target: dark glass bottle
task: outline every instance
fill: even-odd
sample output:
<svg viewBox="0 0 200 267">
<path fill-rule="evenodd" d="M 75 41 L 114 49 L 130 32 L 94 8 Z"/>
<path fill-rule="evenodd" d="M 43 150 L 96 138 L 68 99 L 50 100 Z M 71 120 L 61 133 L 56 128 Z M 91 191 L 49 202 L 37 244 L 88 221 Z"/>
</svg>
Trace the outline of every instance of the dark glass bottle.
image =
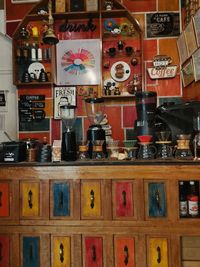
<svg viewBox="0 0 200 267">
<path fill-rule="evenodd" d="M 198 186 L 197 188 L 198 183 L 194 181 L 190 181 L 189 183 L 189 187 L 187 199 L 188 207 L 188 213 L 189 217 L 198 217 L 199 215 L 199 203 Z"/>
<path fill-rule="evenodd" d="M 182 181 L 180 181 L 179 184 L 179 213 L 180 217 L 186 217 L 188 216 L 187 207 L 187 186 L 186 182 Z"/>
</svg>

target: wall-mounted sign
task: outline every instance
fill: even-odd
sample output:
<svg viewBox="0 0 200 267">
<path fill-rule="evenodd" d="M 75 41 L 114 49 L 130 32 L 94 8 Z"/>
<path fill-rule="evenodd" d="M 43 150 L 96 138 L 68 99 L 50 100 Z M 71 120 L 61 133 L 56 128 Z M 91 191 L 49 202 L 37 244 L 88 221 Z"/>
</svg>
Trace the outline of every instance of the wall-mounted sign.
<svg viewBox="0 0 200 267">
<path fill-rule="evenodd" d="M 165 37 L 174 36 L 179 36 L 180 32 L 180 24 L 179 13 L 177 12 L 173 12 L 169 13 L 150 13 L 146 15 L 146 22 L 147 28 L 146 37 L 149 38 Z"/>
<path fill-rule="evenodd" d="M 60 119 L 60 106 L 67 105 L 77 106 L 76 105 L 76 87 L 67 87 L 61 86 L 63 87 L 54 87 L 54 119 Z"/>
<path fill-rule="evenodd" d="M 177 70 L 177 65 L 170 65 L 170 64 L 172 61 L 171 57 L 164 55 L 158 55 L 154 57 L 153 62 L 153 67 L 147 68 L 148 73 L 151 79 L 157 79 L 172 78 L 176 76 Z"/>
</svg>

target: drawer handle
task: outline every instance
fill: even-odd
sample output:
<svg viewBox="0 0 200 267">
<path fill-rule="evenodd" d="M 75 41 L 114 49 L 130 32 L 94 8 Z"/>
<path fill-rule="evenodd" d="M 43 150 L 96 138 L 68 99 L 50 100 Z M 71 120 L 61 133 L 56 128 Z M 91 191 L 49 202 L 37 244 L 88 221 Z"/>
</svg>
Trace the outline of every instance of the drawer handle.
<svg viewBox="0 0 200 267">
<path fill-rule="evenodd" d="M 33 207 L 32 198 L 33 194 L 31 190 L 30 190 L 28 194 L 28 202 L 29 208 L 33 209 L 31 208 Z"/>
<path fill-rule="evenodd" d="M 94 245 L 92 247 L 92 261 L 96 261 L 96 249 Z"/>
<path fill-rule="evenodd" d="M 90 192 L 90 206 L 93 210 L 94 206 L 94 200 L 95 200 L 94 196 L 94 192 L 92 189 Z"/>
<path fill-rule="evenodd" d="M 59 204 L 60 208 L 63 208 L 63 191 L 60 192 Z"/>
<path fill-rule="evenodd" d="M 127 265 L 128 265 L 129 257 L 129 253 L 128 248 L 126 245 L 124 248 L 124 264 Z"/>
<path fill-rule="evenodd" d="M 160 212 L 161 211 L 160 198 L 160 193 L 158 189 L 155 191 L 155 197 L 157 210 Z"/>
<path fill-rule="evenodd" d="M 160 263 L 161 263 L 161 250 L 159 246 L 157 248 L 157 262 Z"/>
<path fill-rule="evenodd" d="M 123 190 L 122 192 L 123 200 L 123 204 L 125 208 L 127 203 L 126 198 L 126 191 Z"/>
<path fill-rule="evenodd" d="M 3 259 L 3 246 L 1 242 L 0 244 L 0 261 L 4 260 Z"/>
<path fill-rule="evenodd" d="M 34 245 L 30 244 L 29 251 L 29 256 L 31 262 L 33 259 L 33 246 Z"/>
<path fill-rule="evenodd" d="M 62 243 L 60 245 L 60 251 L 59 249 L 60 256 L 60 260 L 62 264 L 64 260 L 64 247 Z"/>
<path fill-rule="evenodd" d="M 0 206 L 2 206 L 2 196 L 3 194 L 0 190 Z"/>
</svg>

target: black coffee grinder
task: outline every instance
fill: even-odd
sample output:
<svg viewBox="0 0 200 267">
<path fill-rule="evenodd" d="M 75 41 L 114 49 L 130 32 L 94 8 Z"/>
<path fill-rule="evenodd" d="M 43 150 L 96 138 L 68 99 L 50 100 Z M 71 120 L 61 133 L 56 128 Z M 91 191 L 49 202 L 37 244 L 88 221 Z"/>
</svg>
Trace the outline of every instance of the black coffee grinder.
<svg viewBox="0 0 200 267">
<path fill-rule="evenodd" d="M 153 135 L 154 131 L 154 121 L 156 109 L 157 101 L 157 96 L 156 92 L 146 91 L 137 91 L 135 95 L 136 103 L 137 119 L 135 123 L 135 132 L 136 136 L 140 136 Z"/>
<path fill-rule="evenodd" d="M 62 146 L 61 148 L 62 160 L 69 161 L 73 161 L 77 159 L 76 139 L 75 131 L 73 130 L 73 126 L 75 122 L 76 118 L 75 109 L 77 107 L 70 105 L 62 105 L 64 106 L 60 106 L 60 115 L 64 125 L 65 125 L 66 129 L 67 130 L 63 132 L 62 137 Z"/>
<path fill-rule="evenodd" d="M 95 145 L 102 145 L 102 149 L 106 157 L 106 144 L 105 131 L 100 124 L 104 117 L 104 107 L 105 109 L 104 103 L 104 99 L 102 98 L 88 98 L 86 99 L 85 100 L 86 110 L 88 118 L 91 124 L 87 132 L 88 148 L 88 150 L 90 158 L 92 158 L 92 153 L 94 144 Z"/>
</svg>

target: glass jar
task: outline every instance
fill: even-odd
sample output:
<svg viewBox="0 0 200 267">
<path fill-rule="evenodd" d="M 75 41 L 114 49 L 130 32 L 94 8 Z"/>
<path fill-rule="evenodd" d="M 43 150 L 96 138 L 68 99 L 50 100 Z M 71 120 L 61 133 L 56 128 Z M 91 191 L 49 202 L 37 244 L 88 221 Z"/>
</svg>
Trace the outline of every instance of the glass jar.
<svg viewBox="0 0 200 267">
<path fill-rule="evenodd" d="M 79 146 L 79 150 L 78 159 L 81 160 L 89 160 L 90 159 L 88 151 L 88 146 L 86 145 L 81 145 Z"/>
<path fill-rule="evenodd" d="M 93 146 L 92 159 L 95 160 L 102 160 L 106 157 L 105 156 L 102 150 L 102 145 L 95 145 L 97 146 Z"/>
</svg>

